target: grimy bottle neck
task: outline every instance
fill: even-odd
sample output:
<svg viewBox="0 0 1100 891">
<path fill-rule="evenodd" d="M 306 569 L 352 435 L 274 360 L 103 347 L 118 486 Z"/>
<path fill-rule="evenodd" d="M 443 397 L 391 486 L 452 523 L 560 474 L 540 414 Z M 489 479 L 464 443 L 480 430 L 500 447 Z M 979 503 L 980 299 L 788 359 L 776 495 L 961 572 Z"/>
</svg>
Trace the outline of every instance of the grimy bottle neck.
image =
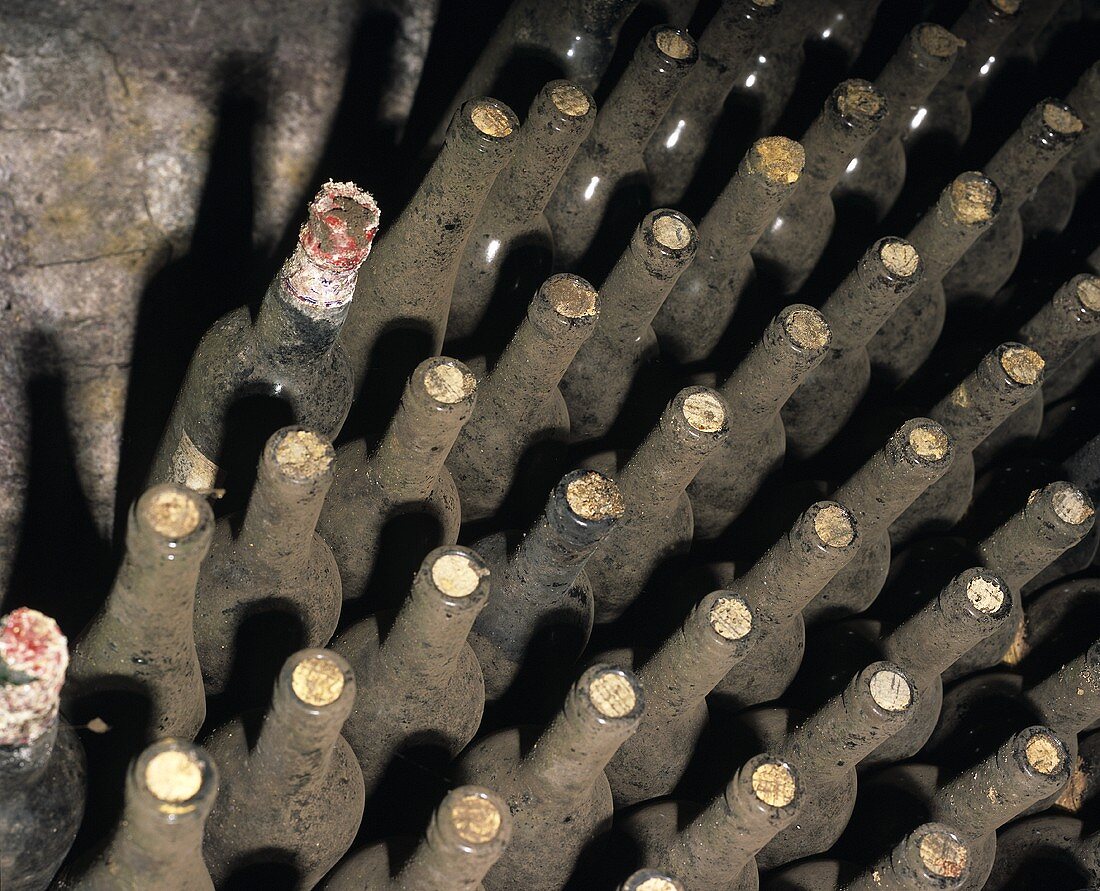
<svg viewBox="0 0 1100 891">
<path fill-rule="evenodd" d="M 760 339 L 718 390 L 729 403 L 731 436 L 735 440 L 753 440 L 772 424 L 786 401 L 811 370 L 819 364 L 827 353 L 831 340 L 830 327 L 821 313 L 808 306 L 796 304 L 785 308 L 770 322 Z"/>
<path fill-rule="evenodd" d="M 294 654 L 284 665 L 276 682 L 272 701 L 266 714 L 255 746 L 249 756 L 249 771 L 270 781 L 273 792 L 289 802 L 308 795 L 325 781 L 333 751 L 355 700 L 355 680 L 350 667 L 342 657 L 329 650 L 307 649 Z"/>
<path fill-rule="evenodd" d="M 869 666 L 855 676 L 843 692 L 832 698 L 789 735 L 783 747 L 783 754 L 798 766 L 804 780 L 815 778 L 826 782 L 841 778 L 884 741 L 904 727 L 912 716 L 914 701 L 914 686 L 906 673 L 894 663 L 878 662 Z"/>
<path fill-rule="evenodd" d="M 389 891 L 467 891 L 479 886 L 481 880 L 503 852 L 511 836 L 511 815 L 507 805 L 495 792 L 476 786 L 461 786 L 449 792 L 431 818 L 425 836 L 389 887 Z"/>
<path fill-rule="evenodd" d="M 1000 345 L 982 359 L 977 368 L 929 411 L 929 416 L 939 422 L 950 434 L 956 450 L 961 455 L 971 452 L 1017 408 L 1037 393 L 1042 385 L 1045 364 L 1043 358 L 1030 348 L 1013 342 Z"/>
<path fill-rule="evenodd" d="M 942 192 L 935 205 L 926 212 L 908 234 L 907 239 L 918 252 L 924 265 L 923 284 L 927 287 L 940 282 L 980 235 L 987 231 L 999 214 L 1001 205 L 1000 189 L 990 178 L 981 173 L 970 171 L 958 175 Z"/>
<path fill-rule="evenodd" d="M 787 138 L 775 136 L 758 140 L 752 145 L 735 172 L 699 225 L 700 253 L 709 262 L 725 270 L 732 270 L 752 249 L 801 181 L 806 160 L 806 154 L 801 144 Z"/>
<path fill-rule="evenodd" d="M 878 240 L 866 251 L 852 271 L 828 298 L 821 309 L 832 335 L 831 346 L 834 350 L 857 349 L 866 345 L 893 311 L 913 292 L 923 279 L 923 263 L 915 248 L 905 240 L 893 236 Z"/>
<path fill-rule="evenodd" d="M 969 837 L 977 839 L 989 835 L 1035 803 L 1057 792 L 1069 778 L 1070 764 L 1064 744 L 1053 732 L 1044 727 L 1034 726 L 1021 731 L 1010 738 L 995 752 L 980 763 L 937 787 L 930 802 L 933 818 L 957 827 Z"/>
<path fill-rule="evenodd" d="M 526 120 L 518 132 L 511 161 L 498 176 L 485 202 L 481 217 L 494 231 L 530 225 L 544 211 L 559 180 L 580 145 L 590 131 L 596 116 L 594 101 L 588 92 L 568 81 L 557 80 L 544 85 L 533 102 Z"/>
<path fill-rule="evenodd" d="M 954 64 L 942 81 L 941 90 L 961 91 L 979 77 L 980 70 L 1017 26 L 1019 2 L 1015 0 L 971 0 L 970 4 L 952 27 L 952 34 L 965 42 L 960 48 Z"/>
<path fill-rule="evenodd" d="M 1054 374 L 1081 342 L 1100 333 L 1100 276 L 1080 273 L 1058 288 L 1054 295 L 1020 331 L 1019 340 L 1036 350 L 1047 361 L 1046 374 Z"/>
<path fill-rule="evenodd" d="M 578 801 L 594 784 L 615 752 L 636 729 L 645 707 L 641 687 L 630 672 L 605 665 L 597 665 L 588 669 L 566 696 L 562 709 L 519 765 L 516 782 L 521 790 L 530 790 L 537 800 L 568 806 Z"/>
<path fill-rule="evenodd" d="M 1027 690 L 1026 697 L 1038 710 L 1046 726 L 1059 735 L 1068 738 L 1081 732 L 1100 717 L 1100 641 L 1093 643 L 1085 652 Z"/>
<path fill-rule="evenodd" d="M 926 488 L 942 476 L 950 465 L 954 452 L 953 442 L 944 428 L 934 421 L 918 417 L 907 422 L 893 434 L 884 447 L 875 453 L 870 459 L 833 493 L 833 499 L 847 508 L 854 516 L 865 539 L 893 523 Z"/>
<path fill-rule="evenodd" d="M 541 601 L 548 595 L 562 594 L 573 585 L 588 559 L 623 515 L 625 508 L 622 496 L 613 480 L 595 471 L 577 470 L 567 474 L 554 489 L 542 514 L 511 555 L 501 579 L 494 582 L 494 597 L 504 600 L 520 597 Z"/>
<path fill-rule="evenodd" d="M 676 835 L 660 861 L 690 888 L 717 887 L 728 885 L 730 876 L 736 876 L 775 835 L 793 822 L 801 803 L 802 791 L 796 769 L 780 758 L 765 754 L 753 758 L 740 768 L 723 793 Z"/>
<path fill-rule="evenodd" d="M 917 679 L 939 676 L 961 656 L 1010 620 L 1012 598 L 1008 586 L 990 571 L 981 569 L 968 569 L 950 581 L 937 596 L 890 633 L 883 642 L 883 651 L 887 657 L 906 666 Z"/>
<path fill-rule="evenodd" d="M 898 49 L 886 64 L 874 82 L 877 89 L 888 99 L 890 110 L 876 138 L 883 141 L 899 138 L 910 124 L 914 110 L 928 97 L 934 88 L 952 67 L 962 41 L 942 26 L 921 22 L 909 32 Z"/>
<path fill-rule="evenodd" d="M 256 481 L 234 547 L 236 558 L 244 563 L 280 569 L 299 566 L 312 547 L 313 535 L 323 502 L 332 481 L 332 465 L 335 455 L 332 445 L 326 438 L 302 428 L 292 427 L 278 431 L 267 442 L 259 463 Z"/>
<path fill-rule="evenodd" d="M 854 516 L 838 503 L 825 501 L 814 504 L 797 519 L 791 529 L 776 542 L 734 585 L 735 590 L 744 594 L 753 605 L 759 620 L 782 626 L 790 622 L 855 555 L 862 543 Z"/>
<path fill-rule="evenodd" d="M 489 570 L 477 555 L 468 548 L 453 546 L 435 549 L 426 557 L 414 580 L 408 597 L 398 612 L 381 645 L 378 662 L 385 670 L 385 695 L 395 695 L 395 688 L 409 687 L 440 686 L 453 675 L 474 620 L 487 603 L 489 588 Z"/>
<path fill-rule="evenodd" d="M 424 361 L 412 372 L 394 417 L 367 464 L 366 472 L 376 484 L 379 492 L 393 504 L 427 499 L 433 489 L 454 443 L 474 408 L 477 386 L 473 373 L 462 363 L 452 359 L 436 357 Z"/>
<path fill-rule="evenodd" d="M 944 823 L 925 823 L 909 834 L 890 852 L 849 883 L 844 885 L 844 891 L 881 891 L 885 887 L 897 891 L 945 891 L 968 887 L 971 874 L 971 850 L 962 838 L 960 831 Z"/>
<path fill-rule="evenodd" d="M 979 543 L 977 550 L 984 565 L 999 573 L 1011 590 L 1018 590 L 1088 533 L 1094 522 L 1095 510 L 1091 500 L 1085 492 L 1068 482 L 1055 482 L 1031 493 L 1024 508 L 1014 513 L 1008 520 Z"/>
</svg>

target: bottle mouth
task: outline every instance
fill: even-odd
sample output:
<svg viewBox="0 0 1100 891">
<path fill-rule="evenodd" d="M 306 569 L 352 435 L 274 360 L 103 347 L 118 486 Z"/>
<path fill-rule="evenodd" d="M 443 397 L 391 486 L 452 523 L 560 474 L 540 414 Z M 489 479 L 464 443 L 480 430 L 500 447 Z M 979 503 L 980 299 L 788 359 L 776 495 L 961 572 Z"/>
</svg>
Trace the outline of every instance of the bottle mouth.
<svg viewBox="0 0 1100 891">
<path fill-rule="evenodd" d="M 159 484 L 145 491 L 139 498 L 134 508 L 134 515 L 139 527 L 149 531 L 168 548 L 173 549 L 183 542 L 196 539 L 211 528 L 213 521 L 212 511 L 203 497 L 192 490 L 173 484 Z"/>
<path fill-rule="evenodd" d="M 619 488 L 611 478 L 595 471 L 583 471 L 565 485 L 565 498 L 570 510 L 576 516 L 582 520 L 593 522 L 619 519 L 625 514 L 625 502 Z"/>
<path fill-rule="evenodd" d="M 913 689 L 910 681 L 897 668 L 887 667 L 880 667 L 872 673 L 868 681 L 868 686 L 871 698 L 877 706 L 887 712 L 897 714 L 908 712 L 913 704 Z"/>
<path fill-rule="evenodd" d="M 315 650 L 301 653 L 291 659 L 298 659 L 289 672 L 289 684 L 292 692 L 298 701 L 312 708 L 324 708 L 332 705 L 342 698 L 348 683 L 350 669 L 341 657 L 328 651 Z"/>
<path fill-rule="evenodd" d="M 1001 580 L 988 573 L 975 572 L 972 578 L 967 580 L 965 586 L 965 593 L 968 601 L 974 609 L 985 615 L 991 616 L 996 615 L 1004 611 L 1006 604 L 1010 603 L 1010 597 L 1007 588 Z"/>
<path fill-rule="evenodd" d="M 838 504 L 828 504 L 817 508 L 814 517 L 814 531 L 821 543 L 828 547 L 839 549 L 846 548 L 852 544 L 856 536 L 855 522 L 850 512 Z"/>
<path fill-rule="evenodd" d="M 833 105 L 844 121 L 852 125 L 869 125 L 882 119 L 887 111 L 886 98 L 870 82 L 859 79 L 853 79 L 842 82 L 833 93 Z"/>
<path fill-rule="evenodd" d="M 917 41 L 920 47 L 931 56 L 942 59 L 952 58 L 966 42 L 953 34 L 947 29 L 939 25 L 930 23 L 923 23 L 917 26 Z"/>
<path fill-rule="evenodd" d="M 669 873 L 653 869 L 643 869 L 631 875 L 622 886 L 622 891 L 686 891 L 683 884 Z"/>
<path fill-rule="evenodd" d="M 640 715 L 643 707 L 643 702 L 639 685 L 633 675 L 622 669 L 608 666 L 602 666 L 589 671 L 583 681 L 585 695 L 599 718 L 614 721 L 630 720 Z"/>
<path fill-rule="evenodd" d="M 653 39 L 658 50 L 669 59 L 679 62 L 684 62 L 695 59 L 697 55 L 697 47 L 693 38 L 685 31 L 667 27 L 658 27 Z"/>
<path fill-rule="evenodd" d="M 999 189 L 991 179 L 978 172 L 968 171 L 955 178 L 949 187 L 949 198 L 953 214 L 958 221 L 965 225 L 983 225 L 992 220 L 998 211 L 1001 203 L 1001 194 Z"/>
<path fill-rule="evenodd" d="M 368 257 L 380 223 L 380 211 L 372 195 L 350 182 L 335 183 L 331 180 L 322 187 L 309 206 L 307 220 L 300 231 L 299 243 L 304 252 L 315 265 L 332 272 L 348 272 L 358 269 Z"/>
<path fill-rule="evenodd" d="M 509 823 L 506 804 L 494 793 L 474 786 L 459 787 L 447 795 L 440 813 L 454 837 L 463 845 L 473 847 L 482 847 L 507 840 Z"/>
<path fill-rule="evenodd" d="M 1086 274 L 1080 277 L 1075 289 L 1077 299 L 1083 308 L 1091 312 L 1100 313 L 1100 277 Z"/>
<path fill-rule="evenodd" d="M 714 392 L 702 390 L 690 394 L 683 400 L 682 415 L 691 428 L 700 433 L 713 434 L 721 432 L 726 426 L 726 410 L 721 400 Z"/>
<path fill-rule="evenodd" d="M 24 745 L 36 739 L 49 729 L 56 717 L 69 659 L 67 640 L 54 620 L 39 611 L 23 607 L 15 610 L 0 619 L 0 745 Z"/>
<path fill-rule="evenodd" d="M 430 575 L 433 584 L 438 591 L 447 597 L 464 600 L 474 594 L 478 589 L 488 572 L 484 565 L 474 558 L 473 552 L 467 553 L 449 551 L 436 556 L 431 564 Z"/>
<path fill-rule="evenodd" d="M 685 217 L 673 211 L 665 211 L 657 214 L 652 223 L 652 229 L 653 237 L 657 244 L 670 251 L 679 252 L 691 246 L 695 240 L 695 235 L 692 227 Z"/>
<path fill-rule="evenodd" d="M 1091 521 L 1095 514 L 1095 510 L 1090 498 L 1084 491 L 1069 483 L 1055 483 L 1050 485 L 1053 490 L 1051 497 L 1051 506 L 1058 519 L 1071 526 L 1081 526 Z M 1041 494 L 1041 490 L 1036 490 L 1029 498 L 1029 503 Z"/>
<path fill-rule="evenodd" d="M 879 248 L 879 257 L 886 271 L 895 277 L 907 279 L 916 275 L 921 265 L 920 257 L 915 247 L 908 242 L 900 239 L 891 238 L 883 241 Z"/>
<path fill-rule="evenodd" d="M 750 634 L 753 628 L 753 616 L 750 608 L 742 597 L 730 595 L 716 598 L 708 611 L 708 621 L 713 631 L 720 637 L 731 642 L 743 639 Z"/>
<path fill-rule="evenodd" d="M 335 453 L 330 441 L 318 434 L 302 428 L 289 428 L 278 432 L 271 437 L 271 456 L 275 465 L 285 477 L 298 482 L 307 482 L 322 478 L 328 474 L 335 459 Z"/>
<path fill-rule="evenodd" d="M 931 826 L 923 829 L 916 844 L 918 857 L 923 868 L 932 876 L 938 879 L 956 881 L 967 873 L 969 861 L 969 849 L 954 832 L 944 827 Z"/>
<path fill-rule="evenodd" d="M 1031 348 L 1018 344 L 1004 345 L 1000 351 L 999 362 L 1003 370 L 1012 382 L 1020 386 L 1028 387 L 1033 386 L 1041 382 L 1045 365 L 1045 361 L 1038 352 Z"/>
<path fill-rule="evenodd" d="M 549 86 L 548 91 L 549 98 L 557 110 L 563 115 L 570 118 L 580 118 L 586 116 L 593 107 L 592 99 L 586 91 L 569 81 L 557 81 Z"/>
<path fill-rule="evenodd" d="M 933 422 L 926 422 L 915 426 L 909 430 L 906 440 L 909 449 L 921 461 L 932 463 L 938 463 L 946 460 L 950 452 L 950 438 L 942 426 Z"/>
<path fill-rule="evenodd" d="M 490 100 L 480 100 L 474 102 L 470 108 L 469 115 L 471 121 L 477 130 L 486 136 L 494 138 L 503 138 L 511 135 L 515 127 L 514 119 L 504 109 L 501 104 Z"/>
<path fill-rule="evenodd" d="M 210 803 L 217 788 L 217 768 L 202 748 L 186 740 L 167 738 L 151 744 L 139 755 L 132 768 L 132 781 L 145 792 L 157 810 L 171 821 L 206 809 L 202 805 Z"/>
<path fill-rule="evenodd" d="M 819 311 L 808 306 L 797 306 L 784 312 L 782 324 L 787 335 L 793 344 L 801 350 L 812 352 L 820 352 L 828 346 L 831 339 L 831 332 L 827 321 Z"/>
<path fill-rule="evenodd" d="M 477 382 L 473 373 L 463 364 L 455 360 L 444 358 L 430 359 L 430 366 L 423 374 L 422 378 L 425 391 L 435 401 L 443 405 L 455 405 L 468 400 L 476 393 Z"/>
<path fill-rule="evenodd" d="M 573 320 L 585 319 L 595 317 L 598 312 L 597 291 L 591 284 L 579 276 L 568 274 L 560 274 L 551 277 L 543 286 L 543 291 L 553 311 L 564 319 Z"/>
<path fill-rule="evenodd" d="M 790 765 L 776 758 L 769 758 L 753 768 L 750 779 L 752 791 L 759 802 L 773 808 L 786 808 L 795 801 L 799 790 L 797 777 Z"/>
<path fill-rule="evenodd" d="M 1018 736 L 1016 742 L 1017 753 L 1030 773 L 1037 774 L 1047 778 L 1056 778 L 1066 771 L 1068 758 L 1064 744 L 1054 733 L 1045 727 L 1037 726 L 1021 732 Z"/>
<path fill-rule="evenodd" d="M 1041 114 L 1042 123 L 1052 132 L 1063 137 L 1072 137 L 1081 133 L 1085 128 L 1085 124 L 1069 106 L 1064 103 L 1052 101 L 1043 102 Z"/>
<path fill-rule="evenodd" d="M 805 163 L 805 151 L 801 144 L 785 137 L 775 136 L 760 139 L 755 142 L 749 151 L 749 165 L 752 170 L 763 174 L 771 183 L 792 185 L 800 179 Z"/>
</svg>

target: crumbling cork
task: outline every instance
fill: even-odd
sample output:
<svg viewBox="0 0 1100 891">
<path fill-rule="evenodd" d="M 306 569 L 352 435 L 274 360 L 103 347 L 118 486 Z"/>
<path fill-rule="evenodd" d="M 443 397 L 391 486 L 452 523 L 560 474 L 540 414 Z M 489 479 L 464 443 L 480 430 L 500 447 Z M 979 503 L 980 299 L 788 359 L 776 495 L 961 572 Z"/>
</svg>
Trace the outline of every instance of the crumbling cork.
<svg viewBox="0 0 1100 891">
<path fill-rule="evenodd" d="M 631 713 L 635 707 L 637 702 L 635 690 L 629 681 L 618 672 L 608 671 L 599 675 L 590 683 L 588 691 L 590 701 L 603 716 L 610 718 L 621 718 Z"/>
<path fill-rule="evenodd" d="M 594 521 L 621 517 L 625 511 L 625 503 L 620 491 L 613 481 L 603 475 L 593 472 L 570 482 L 566 487 L 566 499 L 571 510 L 575 514 L 583 519 Z"/>
<path fill-rule="evenodd" d="M 300 662 L 293 670 L 291 680 L 292 689 L 297 698 L 308 705 L 316 707 L 326 706 L 336 701 L 340 696 L 344 688 L 345 680 L 341 668 L 335 663 L 322 657 L 309 657 Z"/>
</svg>

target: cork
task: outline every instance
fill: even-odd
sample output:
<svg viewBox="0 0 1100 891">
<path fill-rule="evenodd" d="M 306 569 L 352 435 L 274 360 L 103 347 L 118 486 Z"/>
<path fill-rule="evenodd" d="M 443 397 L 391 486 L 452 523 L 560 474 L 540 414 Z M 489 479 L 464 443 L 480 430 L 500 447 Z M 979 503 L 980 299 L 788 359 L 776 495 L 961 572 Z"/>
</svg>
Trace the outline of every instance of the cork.
<svg viewBox="0 0 1100 891">
<path fill-rule="evenodd" d="M 631 713 L 635 707 L 637 700 L 634 688 L 626 678 L 614 671 L 608 671 L 598 676 L 589 684 L 588 693 L 590 700 L 600 714 L 609 718 L 621 718 Z"/>
<path fill-rule="evenodd" d="M 1052 505 L 1056 514 L 1062 521 L 1072 525 L 1080 525 L 1089 521 L 1094 516 L 1094 510 L 1087 497 L 1081 490 L 1075 487 L 1068 487 L 1054 493 L 1052 500 Z"/>
<path fill-rule="evenodd" d="M 725 422 L 725 412 L 721 403 L 713 394 L 706 392 L 698 392 L 686 397 L 683 406 L 683 413 L 686 420 L 695 430 L 706 433 L 715 433 L 722 429 Z"/>
<path fill-rule="evenodd" d="M 475 376 L 467 370 L 446 362 L 440 362 L 429 369 L 424 376 L 424 387 L 429 396 L 436 401 L 443 404 L 456 404 L 468 398 L 475 392 L 477 386 Z"/>
<path fill-rule="evenodd" d="M 924 23 L 917 26 L 918 30 L 917 40 L 922 49 L 930 54 L 939 58 L 948 58 L 958 49 L 965 45 L 966 41 L 957 37 L 948 30 L 940 25 L 929 23 Z"/>
<path fill-rule="evenodd" d="M 193 532 L 200 522 L 200 513 L 192 497 L 180 491 L 161 491 L 144 503 L 145 518 L 152 529 L 162 536 L 169 539 L 181 539 Z"/>
<path fill-rule="evenodd" d="M 942 460 L 947 453 L 949 446 L 949 440 L 942 428 L 922 427 L 916 427 L 909 434 L 909 444 L 918 457 L 927 460 Z"/>
<path fill-rule="evenodd" d="M 464 598 L 469 596 L 478 588 L 482 575 L 480 569 L 467 557 L 461 554 L 444 554 L 435 561 L 431 570 L 432 581 L 438 590 L 449 597 Z"/>
<path fill-rule="evenodd" d="M 1018 11 L 1021 5 L 1021 0 L 990 0 L 991 5 L 996 9 L 1008 15 L 1015 15 Z"/>
<path fill-rule="evenodd" d="M 322 657 L 310 657 L 299 663 L 293 670 L 291 678 L 292 689 L 297 698 L 308 705 L 316 707 L 326 706 L 336 701 L 342 693 L 345 682 L 343 672 L 337 664 Z"/>
<path fill-rule="evenodd" d="M 907 710 L 910 706 L 912 701 L 912 691 L 908 682 L 903 676 L 889 669 L 883 669 L 875 672 L 869 683 L 870 691 L 873 700 L 882 708 L 891 712 L 899 712 Z"/>
<path fill-rule="evenodd" d="M 1001 366 L 1011 379 L 1022 386 L 1031 386 L 1040 380 L 1045 363 L 1039 353 L 1029 347 L 1013 346 L 1004 350 L 1000 358 Z"/>
<path fill-rule="evenodd" d="M 984 175 L 974 172 L 968 172 L 957 176 L 951 185 L 949 194 L 952 210 L 959 221 L 968 225 L 980 224 L 992 219 L 997 202 L 998 191 L 995 185 Z"/>
<path fill-rule="evenodd" d="M 1025 746 L 1025 756 L 1030 766 L 1035 770 L 1045 775 L 1052 775 L 1061 768 L 1063 760 L 1062 749 L 1047 734 L 1040 732 L 1033 735 L 1027 742 Z"/>
<path fill-rule="evenodd" d="M 883 102 L 882 97 L 871 84 L 864 81 L 851 80 L 846 82 L 836 97 L 836 107 L 845 118 L 854 118 L 859 117 L 872 118 L 881 113 L 883 109 Z"/>
<path fill-rule="evenodd" d="M 658 243 L 671 250 L 680 250 L 688 246 L 692 240 L 691 231 L 681 218 L 671 214 L 665 214 L 657 217 L 653 224 L 653 234 Z"/>
<path fill-rule="evenodd" d="M 636 887 L 636 891 L 679 891 L 671 880 L 661 877 L 653 877 L 646 880 Z"/>
<path fill-rule="evenodd" d="M 566 276 L 555 276 L 544 285 L 544 290 L 554 310 L 561 316 L 575 319 L 589 317 L 595 315 L 597 310 L 597 292 L 589 283 L 578 277 L 565 275 Z"/>
<path fill-rule="evenodd" d="M 961 876 L 967 867 L 969 856 L 968 848 L 952 834 L 942 830 L 933 830 L 924 835 L 919 844 L 918 851 L 921 860 L 927 870 L 934 875 L 941 878 L 955 879 Z"/>
<path fill-rule="evenodd" d="M 880 250 L 880 257 L 886 269 L 894 275 L 905 277 L 910 277 L 915 273 L 919 265 L 919 256 L 915 248 L 910 243 L 892 241 L 883 245 Z"/>
<path fill-rule="evenodd" d="M 805 164 L 805 151 L 801 144 L 785 137 L 775 136 L 756 140 L 749 153 L 748 162 L 750 169 L 762 174 L 771 182 L 791 185 L 799 180 Z"/>
<path fill-rule="evenodd" d="M 569 483 L 566 488 L 566 499 L 572 512 L 583 519 L 591 521 L 597 521 L 624 516 L 625 502 L 617 485 L 611 480 L 601 474 L 593 472 L 587 474 Z"/>
<path fill-rule="evenodd" d="M 814 519 L 815 532 L 821 541 L 828 546 L 838 548 L 847 547 L 853 540 L 855 536 L 855 530 L 850 514 L 839 506 L 831 505 L 819 510 Z"/>
<path fill-rule="evenodd" d="M 508 136 L 512 133 L 512 126 L 509 117 L 496 105 L 485 102 L 475 103 L 470 112 L 470 118 L 477 129 L 486 135 L 501 138 Z"/>
<path fill-rule="evenodd" d="M 709 611 L 708 618 L 713 630 L 722 637 L 728 640 L 738 640 L 746 636 L 752 629 L 752 614 L 748 607 L 741 599 L 733 597 L 724 597 L 716 600 Z"/>
<path fill-rule="evenodd" d="M 198 793 L 202 785 L 203 777 L 203 765 L 187 752 L 170 750 L 158 753 L 146 765 L 144 775 L 145 784 L 154 797 L 163 802 L 177 804 L 188 801 Z"/>
<path fill-rule="evenodd" d="M 22 745 L 38 737 L 48 729 L 56 716 L 69 658 L 67 642 L 56 622 L 41 612 L 23 607 L 15 610 L 0 619 L 0 670 L 9 676 L 9 682 L 0 684 L 0 745 Z"/>
<path fill-rule="evenodd" d="M 1085 309 L 1095 312 L 1100 312 L 1100 278 L 1093 276 L 1089 276 L 1082 279 L 1078 284 L 1076 290 L 1078 300 Z"/>
<path fill-rule="evenodd" d="M 777 0 L 752 0 L 754 6 L 762 8 L 770 8 L 776 4 Z"/>
<path fill-rule="evenodd" d="M 582 117 L 587 114 L 591 106 L 589 98 L 584 91 L 572 84 L 565 82 L 560 82 L 551 87 L 549 91 L 551 100 L 557 109 L 562 113 L 571 117 Z"/>
<path fill-rule="evenodd" d="M 807 309 L 799 309 L 789 314 L 784 320 L 784 327 L 788 335 L 798 347 L 808 350 L 818 350 L 822 348 L 828 343 L 830 336 L 830 330 L 824 317 L 817 310 Z"/>
<path fill-rule="evenodd" d="M 656 35 L 656 44 L 659 50 L 667 56 L 673 59 L 681 60 L 689 58 L 694 52 L 694 44 L 680 32 L 672 29 L 663 29 Z"/>
<path fill-rule="evenodd" d="M 1044 124 L 1059 134 L 1069 135 L 1081 132 L 1084 128 L 1083 122 L 1067 107 L 1053 103 L 1044 103 L 1042 115 Z"/>
<path fill-rule="evenodd" d="M 1003 587 L 992 580 L 980 577 L 976 577 L 967 584 L 966 593 L 969 600 L 975 608 L 986 614 L 992 615 L 1000 610 L 1007 596 Z"/>
<path fill-rule="evenodd" d="M 463 796 L 451 806 L 449 816 L 457 834 L 464 841 L 470 844 L 486 844 L 497 838 L 501 825 L 501 814 L 494 803 L 481 795 L 472 794 Z"/>
<path fill-rule="evenodd" d="M 287 475 L 302 480 L 314 479 L 326 473 L 334 460 L 335 454 L 330 443 L 311 431 L 303 430 L 294 430 L 287 433 L 274 449 L 275 462 Z"/>
<path fill-rule="evenodd" d="M 759 800 L 770 806 L 779 808 L 788 806 L 796 796 L 797 784 L 794 775 L 788 766 L 782 763 L 770 762 L 758 766 L 751 776 L 751 783 L 753 792 Z"/>
</svg>

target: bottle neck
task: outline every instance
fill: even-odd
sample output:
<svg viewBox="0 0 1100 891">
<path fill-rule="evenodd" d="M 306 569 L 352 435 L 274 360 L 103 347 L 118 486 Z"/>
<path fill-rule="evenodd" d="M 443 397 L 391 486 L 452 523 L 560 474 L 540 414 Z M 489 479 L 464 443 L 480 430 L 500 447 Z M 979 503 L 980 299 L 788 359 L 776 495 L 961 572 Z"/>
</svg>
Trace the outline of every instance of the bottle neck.
<svg viewBox="0 0 1100 891">
<path fill-rule="evenodd" d="M 934 206 L 921 217 L 907 236 L 907 240 L 916 248 L 924 265 L 923 287 L 928 288 L 941 282 L 951 269 L 992 222 L 992 216 L 985 222 L 968 223 L 960 220 L 952 209 L 950 199 L 945 192 Z"/>
<path fill-rule="evenodd" d="M 876 114 L 878 120 L 853 122 L 841 114 L 835 106 L 837 93 L 827 101 L 825 108 L 809 127 L 801 141 L 805 150 L 806 162 L 801 185 L 794 193 L 786 209 L 788 216 L 812 212 L 821 202 L 826 201 L 851 161 L 878 128 L 883 112 L 882 107 Z M 881 98 L 872 93 L 873 101 L 882 102 Z"/>
<path fill-rule="evenodd" d="M 1018 15 L 1003 13 L 992 0 L 971 0 L 970 4 L 950 30 L 965 43 L 960 48 L 954 64 L 942 82 L 941 90 L 962 91 L 980 77 L 980 70 L 1017 26 Z"/>
<path fill-rule="evenodd" d="M 328 489 L 329 478 L 300 482 L 289 479 L 266 461 L 261 461 L 256 481 L 239 532 L 234 541 L 235 560 L 244 565 L 268 567 L 282 573 L 300 568 L 312 551 L 314 531 Z"/>
<path fill-rule="evenodd" d="M 1030 112 L 1021 124 L 987 163 L 984 172 L 1000 187 L 1002 198 L 1002 214 L 1015 212 L 1028 200 L 1042 181 L 1071 147 L 1078 132 L 1082 130 L 1081 122 L 1058 103 L 1045 102 Z M 1056 123 L 1052 125 L 1048 122 L 1047 117 L 1055 119 Z"/>
<path fill-rule="evenodd" d="M 1100 643 L 1094 643 L 1086 652 L 1062 667 L 1051 675 L 1028 689 L 1027 698 L 1038 709 L 1044 724 L 1062 738 L 1074 736 L 1083 731 L 1100 717 Z"/>
<path fill-rule="evenodd" d="M 260 352 L 276 366 L 304 365 L 311 369 L 332 350 L 342 325 L 351 307 L 350 293 L 342 300 L 327 306 L 309 303 L 296 295 L 288 277 L 293 271 L 288 271 L 296 257 L 287 262 L 271 284 L 262 301 L 253 328 L 254 336 Z M 295 254 L 302 252 L 299 246 Z"/>
<path fill-rule="evenodd" d="M 53 753 L 59 729 L 59 720 L 56 716 L 46 729 L 33 739 L 21 745 L 0 745 L 0 786 L 5 788 L 24 789 L 30 788 L 43 773 Z"/>
<path fill-rule="evenodd" d="M 1056 373 L 1081 342 L 1100 333 L 1100 277 L 1084 274 L 1075 276 L 1057 290 L 1052 299 L 1021 329 L 1019 340 L 1035 349 L 1046 361 L 1048 374 Z"/>
<path fill-rule="evenodd" d="M 911 123 L 913 114 L 952 67 L 958 42 L 956 38 L 945 30 L 923 25 L 911 30 L 898 50 L 888 61 L 875 81 L 876 87 L 886 96 L 890 110 L 876 138 L 883 142 L 901 137 Z M 936 53 L 930 52 L 925 46 L 925 41 L 935 42 Z"/>
<path fill-rule="evenodd" d="M 178 881 L 180 876 L 190 875 L 196 869 L 206 870 L 202 860 L 202 841 L 206 816 L 212 803 L 208 803 L 190 813 L 180 815 L 168 804 L 160 806 L 146 795 L 141 801 L 128 796 L 118 830 L 104 853 L 103 860 L 113 865 L 117 864 L 123 874 L 142 875 L 146 881 L 158 876 L 162 881 Z"/>
</svg>

